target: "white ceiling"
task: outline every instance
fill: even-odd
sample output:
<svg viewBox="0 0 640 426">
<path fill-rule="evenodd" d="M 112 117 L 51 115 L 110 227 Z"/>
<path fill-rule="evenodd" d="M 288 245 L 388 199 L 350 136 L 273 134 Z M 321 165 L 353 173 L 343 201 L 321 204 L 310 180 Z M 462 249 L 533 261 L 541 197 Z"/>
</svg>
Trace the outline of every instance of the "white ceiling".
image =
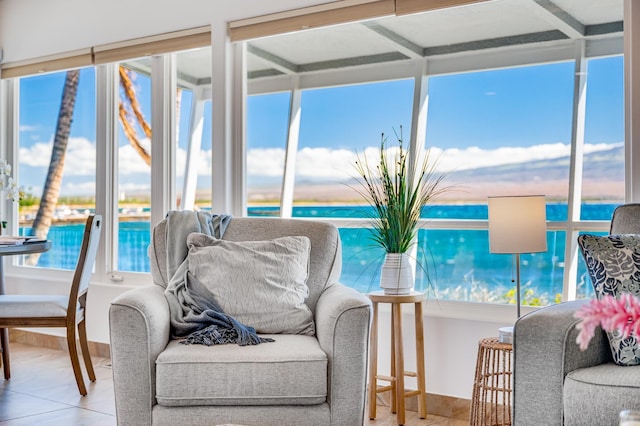
<svg viewBox="0 0 640 426">
<path fill-rule="evenodd" d="M 476 53 L 485 49 L 498 49 L 521 44 L 564 42 L 569 39 L 583 39 L 590 40 L 609 37 L 622 37 L 623 0 L 493 0 L 465 6 L 438 10 L 406 16 L 388 17 L 366 22 L 354 23 L 304 31 L 250 41 L 248 45 L 248 70 L 251 78 L 281 74 L 292 74 L 326 70 L 370 63 L 395 61 L 453 54 Z"/>
<path fill-rule="evenodd" d="M 339 25 L 303 31 L 249 41 L 247 45 L 247 66 L 250 80 L 257 81 L 264 77 L 322 72 L 356 66 L 429 58 L 461 57 L 499 51 L 525 45 L 565 45 L 570 40 L 597 41 L 601 39 L 622 38 L 623 0 L 492 0 L 469 5 L 404 16 L 388 17 L 362 22 Z M 193 84 L 206 84 L 210 82 L 211 48 L 179 53 L 177 68 L 183 80 Z"/>
</svg>

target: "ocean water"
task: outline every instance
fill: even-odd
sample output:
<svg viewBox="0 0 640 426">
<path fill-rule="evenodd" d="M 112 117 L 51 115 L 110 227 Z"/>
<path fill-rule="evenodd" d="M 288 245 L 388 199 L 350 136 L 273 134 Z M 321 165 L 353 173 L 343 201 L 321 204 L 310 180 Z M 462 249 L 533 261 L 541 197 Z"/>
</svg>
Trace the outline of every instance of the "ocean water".
<svg viewBox="0 0 640 426">
<path fill-rule="evenodd" d="M 504 303 L 510 289 L 514 288 L 514 256 L 491 254 L 488 249 L 488 232 L 484 230 L 419 230 L 416 254 L 416 289 L 430 292 L 434 296 L 445 299 Z M 562 281 L 564 266 L 565 234 L 560 231 L 549 231 L 547 235 L 548 249 L 547 253 L 525 254 L 521 255 L 521 279 L 525 301 L 535 304 L 545 304 L 554 301 L 558 293 L 562 293 Z M 341 282 L 363 292 L 377 290 L 379 285 L 379 272 L 384 259 L 384 251 L 372 244 L 369 230 L 360 228 L 339 229 L 343 247 Z M 149 272 L 147 250 L 150 240 L 149 221 L 120 222 L 118 255 L 120 271 Z M 41 255 L 38 266 L 73 270 L 80 247 L 84 223 L 52 226 L 48 238 L 54 242 L 52 250 Z M 364 224 L 372 211 L 368 206 L 294 206 L 293 216 L 308 218 L 362 218 Z M 423 218 L 487 219 L 488 213 L 486 205 L 434 205 L 423 211 Z M 609 220 L 616 204 L 583 204 L 582 220 Z M 547 204 L 547 221 L 566 221 L 567 209 L 566 204 Z M 591 296 L 592 290 L 584 265 L 580 258 L 578 292 L 580 296 Z M 257 207 L 248 209 L 251 216 L 274 216 L 278 214 L 278 207 Z"/>
</svg>

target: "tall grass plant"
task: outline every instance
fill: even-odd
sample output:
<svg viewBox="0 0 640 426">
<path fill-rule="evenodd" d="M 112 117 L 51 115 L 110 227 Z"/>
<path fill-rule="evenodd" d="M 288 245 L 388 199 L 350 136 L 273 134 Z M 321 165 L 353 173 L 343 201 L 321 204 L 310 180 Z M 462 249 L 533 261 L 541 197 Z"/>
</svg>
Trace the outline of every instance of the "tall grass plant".
<svg viewBox="0 0 640 426">
<path fill-rule="evenodd" d="M 443 184 L 446 174 L 438 171 L 439 158 L 433 158 L 430 149 L 423 150 L 412 158 L 405 147 L 401 127 L 399 133 L 393 129 L 397 144 L 389 147 L 387 137 L 382 134 L 377 158 L 370 160 L 365 153 L 358 153 L 354 164 L 359 185 L 355 189 L 373 209 L 371 217 L 373 231 L 372 238 L 374 242 L 384 248 L 387 253 L 406 253 L 414 243 L 422 209 L 443 193 L 451 188 Z"/>
</svg>

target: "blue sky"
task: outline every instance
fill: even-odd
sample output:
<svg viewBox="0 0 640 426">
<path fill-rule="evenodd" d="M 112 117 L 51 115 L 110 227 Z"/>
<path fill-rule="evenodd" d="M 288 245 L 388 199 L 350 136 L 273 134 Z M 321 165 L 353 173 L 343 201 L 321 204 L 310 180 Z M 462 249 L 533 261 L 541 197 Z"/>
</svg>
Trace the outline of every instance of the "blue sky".
<svg viewBox="0 0 640 426">
<path fill-rule="evenodd" d="M 450 162 L 458 167 L 461 160 L 469 157 L 467 150 L 472 147 L 480 148 L 479 156 L 474 150 L 474 160 L 479 167 L 485 161 L 496 162 L 500 147 L 521 148 L 520 154 L 502 161 L 521 161 L 530 157 L 533 147 L 550 144 L 556 148 L 546 148 L 547 154 L 559 156 L 570 142 L 574 63 L 558 63 L 540 66 L 432 77 L 429 81 L 429 98 L 427 144 L 451 156 Z M 392 129 L 403 126 L 406 139 L 409 135 L 413 86 L 411 79 L 377 84 L 369 84 L 304 91 L 302 98 L 303 111 L 301 119 L 299 167 L 304 173 L 338 181 L 345 176 L 330 169 L 352 161 L 354 151 L 378 146 L 381 132 L 392 135 Z M 64 77 L 64 73 L 22 79 L 20 119 L 21 172 L 20 184 L 33 187 L 36 194 L 41 186 L 49 159 L 47 151 L 53 139 Z M 586 144 L 618 144 L 623 141 L 623 85 L 622 56 L 589 61 L 588 77 Z M 281 169 L 286 138 L 289 95 L 281 93 L 249 98 L 248 106 L 249 173 L 255 176 L 275 177 Z M 82 70 L 73 124 L 64 184 L 69 192 L 87 190 L 86 180 L 92 165 L 85 152 L 95 143 L 95 75 L 92 69 Z M 184 93 L 180 128 L 180 147 L 186 147 L 190 93 Z M 150 118 L 149 80 L 139 76 L 136 83 L 146 117 Z M 145 168 L 135 157 L 121 163 L 123 173 L 128 173 L 133 181 L 145 174 Z M 210 156 L 210 108 L 207 107 L 202 157 Z M 136 157 L 129 152 L 125 139 L 121 138 L 121 156 Z M 202 163 L 203 170 L 210 166 L 210 159 Z"/>
</svg>

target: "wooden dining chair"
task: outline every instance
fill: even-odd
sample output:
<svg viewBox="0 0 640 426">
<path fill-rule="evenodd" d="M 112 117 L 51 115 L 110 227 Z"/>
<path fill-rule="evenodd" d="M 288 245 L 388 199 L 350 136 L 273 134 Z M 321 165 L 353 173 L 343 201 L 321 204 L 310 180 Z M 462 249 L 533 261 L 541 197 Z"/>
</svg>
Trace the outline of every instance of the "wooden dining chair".
<svg viewBox="0 0 640 426">
<path fill-rule="evenodd" d="M 80 394 L 84 396 L 87 392 L 81 369 L 76 342 L 76 327 L 85 365 L 89 378 L 93 383 L 96 379 L 88 348 L 85 320 L 86 316 L 86 300 L 88 287 L 96 257 L 102 223 L 101 215 L 91 215 L 87 219 L 81 248 L 71 286 L 69 295 L 0 295 L 0 328 L 8 328 L 61 327 L 66 328 L 67 343 L 73 370 Z M 3 351 L 3 362 L 8 368 L 9 358 L 9 348 L 5 347 Z"/>
</svg>

